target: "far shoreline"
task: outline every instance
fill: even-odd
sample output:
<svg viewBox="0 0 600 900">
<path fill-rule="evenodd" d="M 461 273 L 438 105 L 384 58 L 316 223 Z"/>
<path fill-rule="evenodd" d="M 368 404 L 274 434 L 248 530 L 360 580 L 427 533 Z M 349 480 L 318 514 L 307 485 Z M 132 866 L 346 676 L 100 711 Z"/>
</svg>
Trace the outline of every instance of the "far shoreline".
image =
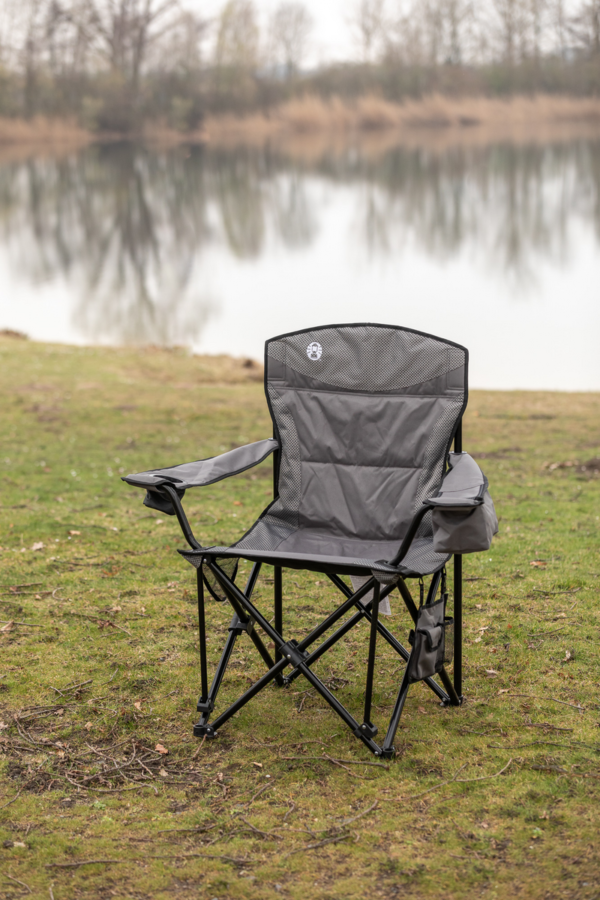
<svg viewBox="0 0 600 900">
<path fill-rule="evenodd" d="M 136 142 L 162 149 L 184 145 L 207 145 L 211 147 L 251 146 L 258 147 L 270 144 L 286 149 L 316 140 L 342 146 L 353 143 L 384 147 L 406 143 L 415 145 L 486 144 L 502 141 L 540 142 L 600 136 L 600 98 L 542 94 L 504 98 L 477 96 L 457 98 L 435 94 L 395 104 L 372 93 L 352 100 L 305 95 L 272 108 L 239 115 L 208 115 L 199 129 L 187 132 L 175 130 L 162 121 L 148 121 L 138 132 L 95 132 L 82 127 L 73 119 L 38 117 L 29 120 L 0 117 L 0 151 L 3 158 L 18 157 L 25 153 L 56 153 L 76 151 L 92 144 L 107 144 L 123 141 Z"/>
</svg>

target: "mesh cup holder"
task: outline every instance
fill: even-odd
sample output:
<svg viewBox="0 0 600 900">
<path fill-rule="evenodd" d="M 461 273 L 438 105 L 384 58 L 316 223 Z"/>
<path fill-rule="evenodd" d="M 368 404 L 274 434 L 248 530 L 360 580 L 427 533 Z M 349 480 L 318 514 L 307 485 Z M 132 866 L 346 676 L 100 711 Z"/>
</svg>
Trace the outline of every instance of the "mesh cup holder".
<svg viewBox="0 0 600 900">
<path fill-rule="evenodd" d="M 444 621 L 445 643 L 443 660 L 444 666 L 452 664 L 454 653 L 454 618 L 445 616 Z"/>
<path fill-rule="evenodd" d="M 227 597 L 222 587 L 207 565 L 203 564 L 202 568 L 202 572 L 204 583 L 213 599 L 219 602 L 225 602 Z M 234 582 L 237 574 L 239 560 L 235 558 L 220 558 L 216 557 L 215 561 L 226 575 Z"/>
</svg>

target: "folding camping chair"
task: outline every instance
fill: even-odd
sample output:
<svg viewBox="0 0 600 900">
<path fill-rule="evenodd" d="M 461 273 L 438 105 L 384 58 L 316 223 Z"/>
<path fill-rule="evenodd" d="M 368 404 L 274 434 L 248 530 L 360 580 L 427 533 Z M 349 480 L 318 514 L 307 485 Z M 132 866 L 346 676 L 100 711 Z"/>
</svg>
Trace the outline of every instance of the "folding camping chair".
<svg viewBox="0 0 600 900">
<path fill-rule="evenodd" d="M 462 703 L 462 553 L 488 548 L 497 523 L 483 472 L 461 448 L 461 422 L 467 401 L 467 350 L 458 344 L 406 328 L 371 324 L 325 326 L 278 336 L 265 342 L 265 390 L 275 436 L 225 453 L 218 457 L 126 476 L 123 481 L 146 490 L 145 505 L 177 517 L 190 550 L 178 550 L 197 570 L 201 689 L 194 735 L 215 738 L 221 726 L 270 682 L 286 686 L 301 674 L 373 753 L 387 758 L 394 755 L 394 739 L 410 684 L 422 679 L 445 706 Z M 211 484 L 256 465 L 274 454 L 274 498 L 250 529 L 234 545 L 203 547 L 193 534 L 181 502 L 187 488 Z M 364 618 L 371 624 L 362 723 L 347 710 L 313 671 L 313 663 Z M 300 641 L 284 635 L 282 568 L 302 569 L 326 574 L 345 599 L 337 609 Z M 379 746 L 371 713 L 378 635 L 407 663 L 385 738 Z M 240 698 L 210 722 L 234 645 L 241 635 L 248 634 L 268 669 Z M 229 633 L 210 688 L 208 683 L 205 611 L 205 587 L 216 601 L 228 601 L 234 611 Z M 379 619 L 380 603 L 397 587 L 414 625 L 407 650 Z M 274 624 L 251 601 L 262 564 L 274 565 Z M 454 554 L 454 622 L 446 616 L 446 565 Z M 244 590 L 235 583 L 240 558 L 254 563 Z M 420 581 L 420 607 L 416 605 L 406 584 L 410 578 Z M 447 672 L 452 627 L 455 635 L 453 680 Z M 256 626 L 275 644 L 273 660 Z M 336 625 L 336 629 L 314 650 L 311 645 Z M 424 603 L 423 576 L 432 577 Z"/>
</svg>

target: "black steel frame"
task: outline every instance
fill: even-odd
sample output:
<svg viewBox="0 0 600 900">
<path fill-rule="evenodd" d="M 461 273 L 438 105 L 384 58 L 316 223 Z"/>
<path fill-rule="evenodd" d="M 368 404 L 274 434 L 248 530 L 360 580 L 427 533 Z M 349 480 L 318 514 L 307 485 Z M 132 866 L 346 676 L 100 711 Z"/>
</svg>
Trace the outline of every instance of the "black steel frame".
<svg viewBox="0 0 600 900">
<path fill-rule="evenodd" d="M 397 587 L 412 620 L 416 622 L 418 611 L 404 578 L 400 577 L 395 584 L 383 585 L 373 576 L 354 593 L 338 575 L 325 573 L 346 599 L 325 620 L 300 641 L 283 638 L 283 587 L 281 566 L 274 566 L 274 616 L 272 625 L 252 602 L 252 596 L 263 562 L 255 562 L 243 592 L 223 571 L 213 555 L 196 540 L 175 489 L 165 484 L 161 488 L 171 501 L 186 541 L 193 549 L 202 553 L 202 560 L 219 584 L 234 613 L 225 644 L 210 687 L 208 681 L 204 584 L 201 564 L 197 571 L 197 581 L 201 693 L 196 707 L 201 716 L 194 728 L 195 736 L 215 738 L 220 727 L 273 680 L 280 687 L 288 686 L 301 674 L 359 739 L 377 756 L 389 758 L 395 754 L 394 741 L 409 688 L 408 665 L 405 670 L 385 737 L 381 746 L 373 740 L 379 731 L 371 720 L 377 639 L 380 635 L 406 663 L 411 652 L 404 647 L 379 619 L 379 602 Z M 360 724 L 314 673 L 311 666 L 364 618 L 370 625 L 363 720 Z M 250 637 L 267 667 L 265 674 L 213 721 L 209 721 L 214 710 L 219 690 L 237 639 L 245 633 Z M 445 706 L 461 706 L 462 698 L 462 556 L 454 555 L 454 666 L 452 680 L 444 668 L 439 673 L 443 688 L 432 678 L 425 679 L 425 683 Z M 425 503 L 414 518 L 391 565 L 397 566 L 405 556 L 429 507 Z M 431 579 L 425 604 L 434 603 L 443 577 L 439 571 Z M 335 626 L 344 615 L 353 609 L 357 610 L 312 652 L 308 650 L 320 637 Z M 275 646 L 274 660 L 256 630 L 256 624 Z M 460 421 L 453 441 L 455 451 L 463 450 Z M 276 485 L 278 458 L 274 454 L 274 481 Z M 374 595 L 370 601 L 362 601 L 372 590 Z M 284 677 L 283 672 L 288 666 L 292 670 Z"/>
</svg>

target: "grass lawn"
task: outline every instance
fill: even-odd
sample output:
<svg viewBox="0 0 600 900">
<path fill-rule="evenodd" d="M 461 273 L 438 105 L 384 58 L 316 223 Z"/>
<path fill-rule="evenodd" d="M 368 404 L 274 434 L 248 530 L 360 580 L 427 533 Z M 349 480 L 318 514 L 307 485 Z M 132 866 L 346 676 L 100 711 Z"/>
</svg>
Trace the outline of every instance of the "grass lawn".
<svg viewBox="0 0 600 900">
<path fill-rule="evenodd" d="M 195 358 L 181 351 L 90 349 L 38 344 L 7 337 L 0 339 L 2 396 L 0 568 L 0 896 L 54 898 L 303 898 L 586 898 L 599 897 L 600 702 L 598 693 L 600 480 L 597 467 L 581 465 L 600 456 L 600 395 L 472 391 L 463 440 L 488 475 L 502 529 L 489 553 L 465 557 L 465 706 L 443 710 L 423 684 L 411 689 L 397 739 L 398 757 L 388 764 L 377 763 L 301 678 L 288 690 L 267 689 L 225 725 L 216 741 L 199 742 L 191 734 L 199 685 L 193 569 L 175 551 L 183 544 L 176 521 L 144 508 L 142 492 L 122 484 L 119 474 L 206 457 L 271 434 L 259 367 L 223 358 Z M 185 496 L 191 521 L 204 542 L 229 542 L 241 534 L 272 496 L 270 462 L 255 470 Z M 359 717 L 369 634 L 363 624 L 316 669 L 350 709 Z M 305 634 L 338 599 L 326 576 L 283 571 L 288 634 Z M 397 658 L 380 641 L 374 710 L 375 722 L 385 727 L 402 673 Z M 250 640 L 239 644 L 219 702 L 233 699 L 264 670 Z M 215 662 L 231 619 L 226 607 L 212 602 L 208 609 L 211 655 Z M 410 624 L 396 593 L 390 627 L 405 643 Z M 263 610 L 271 608 L 272 570 L 264 568 L 255 597 Z"/>
</svg>

